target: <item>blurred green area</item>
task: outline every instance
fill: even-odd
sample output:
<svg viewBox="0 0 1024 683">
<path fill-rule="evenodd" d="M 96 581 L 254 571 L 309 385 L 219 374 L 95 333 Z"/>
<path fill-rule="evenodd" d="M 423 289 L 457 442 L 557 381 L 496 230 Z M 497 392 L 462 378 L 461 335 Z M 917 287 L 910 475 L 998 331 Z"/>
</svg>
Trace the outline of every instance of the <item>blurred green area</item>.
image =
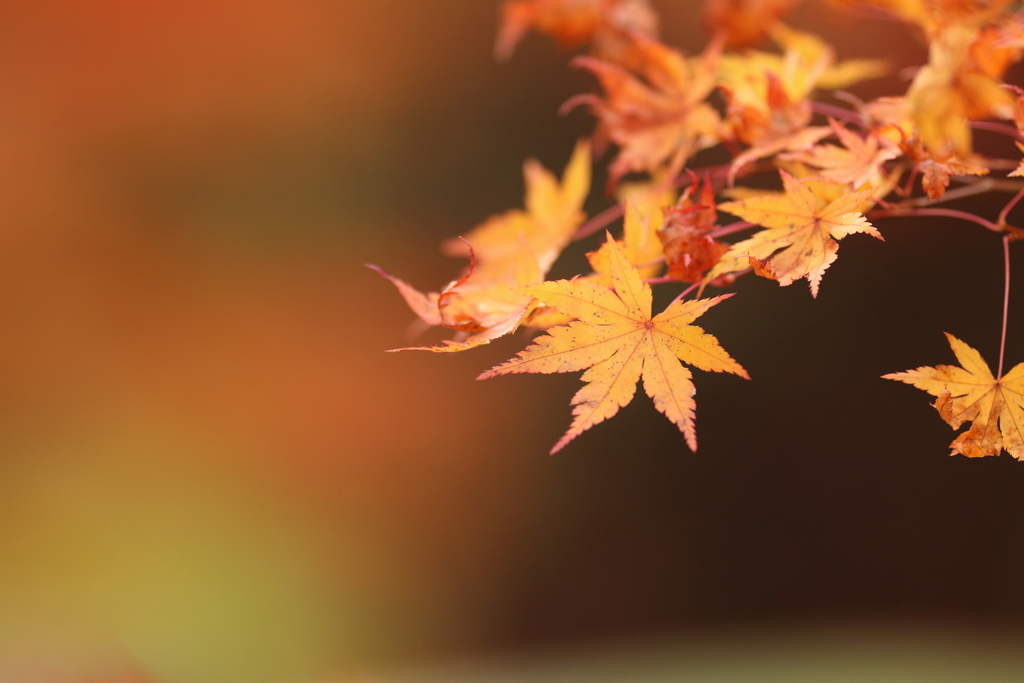
<svg viewBox="0 0 1024 683">
<path fill-rule="evenodd" d="M 923 403 L 875 380 L 882 373 L 949 359 L 940 331 L 978 325 L 998 313 L 999 252 L 961 229 L 915 225 L 887 237 L 889 250 L 851 242 L 825 282 L 822 301 L 755 281 L 709 322 L 756 377 L 753 383 L 699 376 L 701 454 L 688 454 L 676 430 L 642 400 L 553 460 L 543 455 L 566 426 L 577 377 L 471 379 L 521 348 L 522 338 L 448 358 L 382 352 L 403 344 L 410 313 L 389 285 L 361 265 L 371 261 L 423 288 L 447 282 L 462 264 L 438 255 L 438 243 L 522 201 L 521 162 L 531 155 L 558 169 L 590 122 L 582 112 L 559 119 L 558 104 L 592 84 L 544 39 L 530 37 L 509 65 L 490 59 L 497 3 L 462 0 L 131 3 L 53 0 L 0 6 L 0 581 L 0 680 L 104 680 L 137 672 L 156 681 L 473 680 L 659 680 L 969 680 L 1004 680 L 1021 666 L 1015 647 L 1024 600 L 1017 578 L 1024 556 L 1020 474 L 1004 459 L 979 464 L 944 458 L 947 431 Z M 898 634 L 826 646 L 813 634 L 788 634 L 777 649 L 764 638 L 796 617 L 844 635 L 848 619 L 908 624 L 906 650 Z M 894 26 L 872 26 L 875 43 L 861 46 L 834 12 L 810 7 L 807 16 L 858 57 L 921 50 Z M 691 2 L 662 3 L 667 38 L 693 48 L 700 44 Z M 694 627 L 758 623 L 694 654 Z M 509 652 L 491 668 L 437 669 L 436 661 Z M 571 653 L 500 673 L 531 651 Z M 684 653 L 644 650 L 678 632 Z M 641 643 L 616 660 L 604 644 L 618 638 Z M 920 306 L 938 288 L 960 294 L 952 304 Z M 992 273 L 953 282 L 947 273 Z"/>
</svg>

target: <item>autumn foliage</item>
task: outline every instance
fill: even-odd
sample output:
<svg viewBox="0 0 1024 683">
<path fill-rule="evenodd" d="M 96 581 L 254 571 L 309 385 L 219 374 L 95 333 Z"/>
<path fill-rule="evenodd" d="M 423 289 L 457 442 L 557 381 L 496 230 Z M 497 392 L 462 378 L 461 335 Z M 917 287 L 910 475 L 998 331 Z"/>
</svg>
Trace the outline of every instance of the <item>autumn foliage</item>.
<svg viewBox="0 0 1024 683">
<path fill-rule="evenodd" d="M 584 387 L 572 398 L 573 422 L 552 453 L 630 402 L 640 381 L 658 410 L 678 426 L 691 450 L 697 450 L 693 368 L 750 377 L 713 336 L 692 323 L 710 307 L 725 303 L 734 292 L 707 296 L 749 274 L 789 285 L 804 278 L 817 298 L 826 272 L 838 259 L 839 240 L 860 233 L 883 240 L 879 223 L 909 216 L 944 216 L 998 236 L 1006 263 L 1000 360 L 995 376 L 975 349 L 947 334 L 961 367 L 941 365 L 885 375 L 933 394 L 938 414 L 955 429 L 971 424 L 951 445 L 953 452 L 972 457 L 1006 452 L 1024 461 L 1024 362 L 1003 373 L 1009 294 L 1009 244 L 1024 236 L 1007 218 L 1023 195 L 1024 91 L 1003 79 L 1024 53 L 1024 17 L 1002 0 L 835 0 L 830 11 L 899 21 L 929 48 L 927 62 L 906 73 L 905 89 L 865 102 L 842 91 L 845 87 L 886 74 L 893 66 L 868 59 L 841 59 L 825 40 L 787 24 L 796 0 L 709 0 L 699 14 L 710 38 L 700 54 L 686 55 L 658 39 L 658 16 L 646 0 L 504 0 L 494 54 L 507 61 L 527 32 L 544 34 L 577 53 L 567 65 L 593 75 L 594 89 L 571 97 L 561 110 L 584 109 L 595 121 L 592 139 L 578 142 L 560 178 L 531 159 L 524 164 L 525 206 L 495 216 L 443 246 L 445 253 L 469 259 L 467 269 L 436 291 L 423 292 L 373 266 L 392 281 L 424 326 L 442 326 L 456 333 L 441 345 L 406 347 L 439 352 L 461 352 L 525 328 L 537 335 L 519 355 L 479 376 L 583 371 Z M 568 280 L 546 280 L 550 267 L 570 243 L 604 234 L 587 255 L 591 270 Z M 944 206 L 950 200 L 988 192 L 1007 196 L 995 221 Z M 606 158 L 610 207 L 588 219 L 582 208 L 591 191 L 592 165 Z M 1005 159 L 976 151 L 972 133 L 979 128 L 1003 135 L 1008 142 Z M 661 313 L 652 311 L 652 287 L 679 285 L 683 291 Z M 608 232 L 622 218 L 618 239 Z"/>
</svg>

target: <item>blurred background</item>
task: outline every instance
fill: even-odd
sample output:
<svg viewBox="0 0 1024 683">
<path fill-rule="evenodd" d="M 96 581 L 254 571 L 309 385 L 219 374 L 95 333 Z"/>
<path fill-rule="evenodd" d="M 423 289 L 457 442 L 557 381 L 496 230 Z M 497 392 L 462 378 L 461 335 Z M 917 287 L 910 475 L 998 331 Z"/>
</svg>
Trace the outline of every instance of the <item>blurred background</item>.
<svg viewBox="0 0 1024 683">
<path fill-rule="evenodd" d="M 370 261 L 428 291 L 454 278 L 463 262 L 439 255 L 439 243 L 522 201 L 521 161 L 532 156 L 559 170 L 592 123 L 584 112 L 557 117 L 560 102 L 595 85 L 551 41 L 531 35 L 506 65 L 492 59 L 497 1 L 43 0 L 0 7 L 0 681 L 328 681 L 643 680 L 1019 680 L 1024 668 L 1024 469 L 1007 456 L 976 461 L 945 456 L 952 434 L 918 390 L 879 379 L 881 374 L 954 360 L 941 332 L 953 332 L 996 362 L 1002 301 L 1002 253 L 998 238 L 976 227 L 917 219 L 880 224 L 887 242 L 849 237 L 815 301 L 802 282 L 784 290 L 767 281 L 744 279 L 735 298 L 704 321 L 755 381 L 698 373 L 699 455 L 641 394 L 619 417 L 586 433 L 554 458 L 545 454 L 568 425 L 577 376 L 472 378 L 524 347 L 521 335 L 461 355 L 384 354 L 405 343 L 412 315 L 391 285 L 361 265 Z M 821 32 L 846 56 L 888 57 L 897 69 L 924 62 L 924 49 L 906 28 L 810 3 L 793 14 L 792 24 Z M 664 39 L 693 53 L 704 45 L 694 3 L 659 1 Z M 1007 364 L 1024 361 L 1024 254 L 1016 246 Z M 552 275 L 578 273 L 592 243 L 569 250 Z M 894 75 L 857 93 L 902 92 L 907 82 Z M 997 214 L 991 198 L 960 207 Z M 608 206 L 598 190 L 588 208 Z"/>
</svg>

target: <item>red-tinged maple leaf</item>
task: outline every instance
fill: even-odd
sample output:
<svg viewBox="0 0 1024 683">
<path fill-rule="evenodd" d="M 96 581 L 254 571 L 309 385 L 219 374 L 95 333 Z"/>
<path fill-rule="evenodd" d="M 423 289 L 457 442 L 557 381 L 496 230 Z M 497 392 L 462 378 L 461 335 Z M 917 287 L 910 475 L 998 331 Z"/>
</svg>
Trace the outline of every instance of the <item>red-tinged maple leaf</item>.
<svg viewBox="0 0 1024 683">
<path fill-rule="evenodd" d="M 699 200 L 690 199 L 699 183 L 694 183 L 688 186 L 676 205 L 666 211 L 665 225 L 657 234 L 662 243 L 669 276 L 685 282 L 696 282 L 702 279 L 705 272 L 714 266 L 728 250 L 729 246 L 713 239 L 707 234 L 717 227 L 717 214 L 714 191 L 706 178 L 701 186 Z"/>
<path fill-rule="evenodd" d="M 767 35 L 776 24 L 799 0 L 706 0 L 702 15 L 702 22 L 711 33 L 723 35 L 727 46 L 735 48 L 751 46 Z"/>
<path fill-rule="evenodd" d="M 459 337 L 440 346 L 412 347 L 407 348 L 439 352 L 462 351 L 485 343 L 515 330 L 531 306 L 531 298 L 516 292 L 513 288 L 542 281 L 554 261 L 568 243 L 585 216 L 581 209 L 590 185 L 590 147 L 582 142 L 577 145 L 560 183 L 551 173 L 532 160 L 524 165 L 526 188 L 526 210 L 512 210 L 488 220 L 456 244 L 448 243 L 444 246 L 449 254 L 467 256 L 471 262 L 469 271 L 438 292 L 424 293 L 374 266 L 375 270 L 393 282 L 410 307 L 424 323 L 431 326 L 440 325 L 460 332 Z"/>
<path fill-rule="evenodd" d="M 588 383 L 572 399 L 574 419 L 567 433 L 552 447 L 553 454 L 585 430 L 613 416 L 633 399 L 638 381 L 643 378 L 645 392 L 653 399 L 656 408 L 681 429 L 691 450 L 696 450 L 694 386 L 691 373 L 680 361 L 708 371 L 728 372 L 749 378 L 745 370 L 722 349 L 716 338 L 690 323 L 710 308 L 731 295 L 672 303 L 666 310 L 652 318 L 652 291 L 609 234 L 608 238 L 612 288 L 589 279 L 559 280 L 518 289 L 575 320 L 568 325 L 551 328 L 516 357 L 480 375 L 484 379 L 504 374 L 572 372 L 587 369 L 581 379 Z"/>
<path fill-rule="evenodd" d="M 850 234 L 863 232 L 882 240 L 880 233 L 869 223 L 861 212 L 873 191 L 849 192 L 845 185 L 819 178 L 798 179 L 780 170 L 785 190 L 784 196 L 768 195 L 720 204 L 718 209 L 767 228 L 734 245 L 705 278 L 708 280 L 749 267 L 751 257 L 768 264 L 781 285 L 786 286 L 805 276 L 809 281 L 812 294 L 816 298 L 823 273 L 837 257 L 838 240 Z"/>
<path fill-rule="evenodd" d="M 613 40 L 624 32 L 633 31 L 653 36 L 657 33 L 658 17 L 647 0 L 505 0 L 501 7 L 501 21 L 494 51 L 497 58 L 503 61 L 509 58 L 526 32 L 532 29 L 552 37 L 564 47 L 571 48 L 593 42 L 598 44 L 598 53 L 604 52 L 602 42 Z"/>
<path fill-rule="evenodd" d="M 603 98 L 588 94 L 576 96 L 563 104 L 563 111 L 582 105 L 588 106 L 599 119 L 597 136 L 611 141 L 620 148 L 609 168 L 609 186 L 614 186 L 623 175 L 632 172 L 645 172 L 655 175 L 675 175 L 693 154 L 718 142 L 720 121 L 717 112 L 704 101 L 715 87 L 716 67 L 721 44 L 713 42 L 698 59 L 689 60 L 678 52 L 655 40 L 631 33 L 633 48 L 629 67 L 588 57 L 576 57 L 572 65 L 589 70 L 598 78 L 605 93 Z"/>
<path fill-rule="evenodd" d="M 812 114 L 809 102 L 803 99 L 796 99 L 789 94 L 779 76 L 771 71 L 764 71 L 759 77 L 749 76 L 740 88 L 734 81 L 732 85 L 720 85 L 727 102 L 727 119 L 731 136 L 751 147 L 735 157 L 730 166 L 729 181 L 730 186 L 737 173 L 748 164 L 779 152 L 808 149 L 832 132 L 827 126 L 809 126 Z"/>
<path fill-rule="evenodd" d="M 967 344 L 947 333 L 946 336 L 955 355 L 962 367 L 943 365 L 932 367 L 922 367 L 904 372 L 887 374 L 884 378 L 908 383 L 938 398 L 933 405 L 948 424 L 957 429 L 966 422 L 972 422 L 971 427 L 951 443 L 951 455 L 958 453 L 971 457 L 997 455 L 1003 449 L 1016 459 L 1024 461 L 1024 363 L 1019 364 L 997 380 L 979 353 Z"/>
<path fill-rule="evenodd" d="M 901 151 L 898 147 L 882 144 L 878 136 L 872 131 L 865 137 L 847 129 L 830 118 L 830 124 L 834 133 L 841 143 L 842 147 L 830 144 L 817 145 L 808 150 L 779 154 L 780 159 L 798 161 L 816 169 L 823 177 L 859 188 L 867 183 L 870 187 L 879 187 L 885 182 L 881 170 L 884 163 L 901 155 Z"/>
</svg>

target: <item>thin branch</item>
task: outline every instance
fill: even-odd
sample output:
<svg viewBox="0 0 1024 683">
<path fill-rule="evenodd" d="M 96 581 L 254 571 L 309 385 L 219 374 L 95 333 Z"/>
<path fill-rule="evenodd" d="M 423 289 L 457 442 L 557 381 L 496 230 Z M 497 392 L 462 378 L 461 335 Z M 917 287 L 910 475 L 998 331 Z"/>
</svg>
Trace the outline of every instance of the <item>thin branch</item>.
<svg viewBox="0 0 1024 683">
<path fill-rule="evenodd" d="M 737 221 L 706 233 L 709 237 L 716 238 L 742 231 L 757 225 L 757 224 L 746 221 Z"/>
<path fill-rule="evenodd" d="M 852 111 L 838 106 L 812 100 L 811 105 L 812 110 L 816 113 L 851 123 L 861 128 L 864 128 L 864 119 L 857 113 Z"/>
<path fill-rule="evenodd" d="M 997 220 L 997 225 L 1006 227 L 1007 223 L 1006 219 L 1009 213 L 1014 207 L 1024 196 L 1024 188 L 1023 186 L 1019 192 L 1006 204 L 1000 213 Z"/>
<path fill-rule="evenodd" d="M 606 227 L 624 215 L 624 204 L 618 203 L 600 212 L 585 222 L 577 229 L 572 238 L 573 241 L 581 240 L 593 234 Z"/>
<path fill-rule="evenodd" d="M 590 236 L 611 224 L 624 215 L 624 204 L 620 202 L 595 215 L 581 225 L 573 235 L 572 241 L 578 241 Z M 727 177 L 732 164 L 721 164 L 697 169 L 698 177 L 705 175 L 712 179 L 723 179 Z M 740 170 L 736 177 L 745 177 L 772 169 L 761 163 L 752 163 Z M 682 188 L 691 184 L 693 180 L 689 173 L 681 173 L 672 183 L 675 187 Z"/>
<path fill-rule="evenodd" d="M 1007 234 L 1002 240 L 1003 244 L 1005 271 L 1004 302 L 1003 309 L 1002 328 L 997 378 L 1001 379 L 1003 375 L 1004 358 L 1008 318 L 1008 306 L 1010 287 L 1010 261 L 1009 244 L 1011 235 Z"/>
<path fill-rule="evenodd" d="M 684 290 L 669 304 L 670 306 L 680 300 L 695 289 L 700 285 L 702 281 L 699 281 L 692 284 Z"/>
<path fill-rule="evenodd" d="M 955 218 L 975 223 L 991 231 L 999 233 L 1004 232 L 1002 228 L 994 223 L 968 212 L 944 208 L 904 208 L 897 205 L 894 209 L 868 212 L 865 216 L 870 219 L 896 217 L 918 216 L 922 217 L 933 216 Z"/>
<path fill-rule="evenodd" d="M 1015 127 L 1009 125 L 996 122 L 984 121 L 971 121 L 969 126 L 975 129 L 999 133 L 1013 138 L 1024 143 L 1024 137 L 1019 133 Z"/>
</svg>

